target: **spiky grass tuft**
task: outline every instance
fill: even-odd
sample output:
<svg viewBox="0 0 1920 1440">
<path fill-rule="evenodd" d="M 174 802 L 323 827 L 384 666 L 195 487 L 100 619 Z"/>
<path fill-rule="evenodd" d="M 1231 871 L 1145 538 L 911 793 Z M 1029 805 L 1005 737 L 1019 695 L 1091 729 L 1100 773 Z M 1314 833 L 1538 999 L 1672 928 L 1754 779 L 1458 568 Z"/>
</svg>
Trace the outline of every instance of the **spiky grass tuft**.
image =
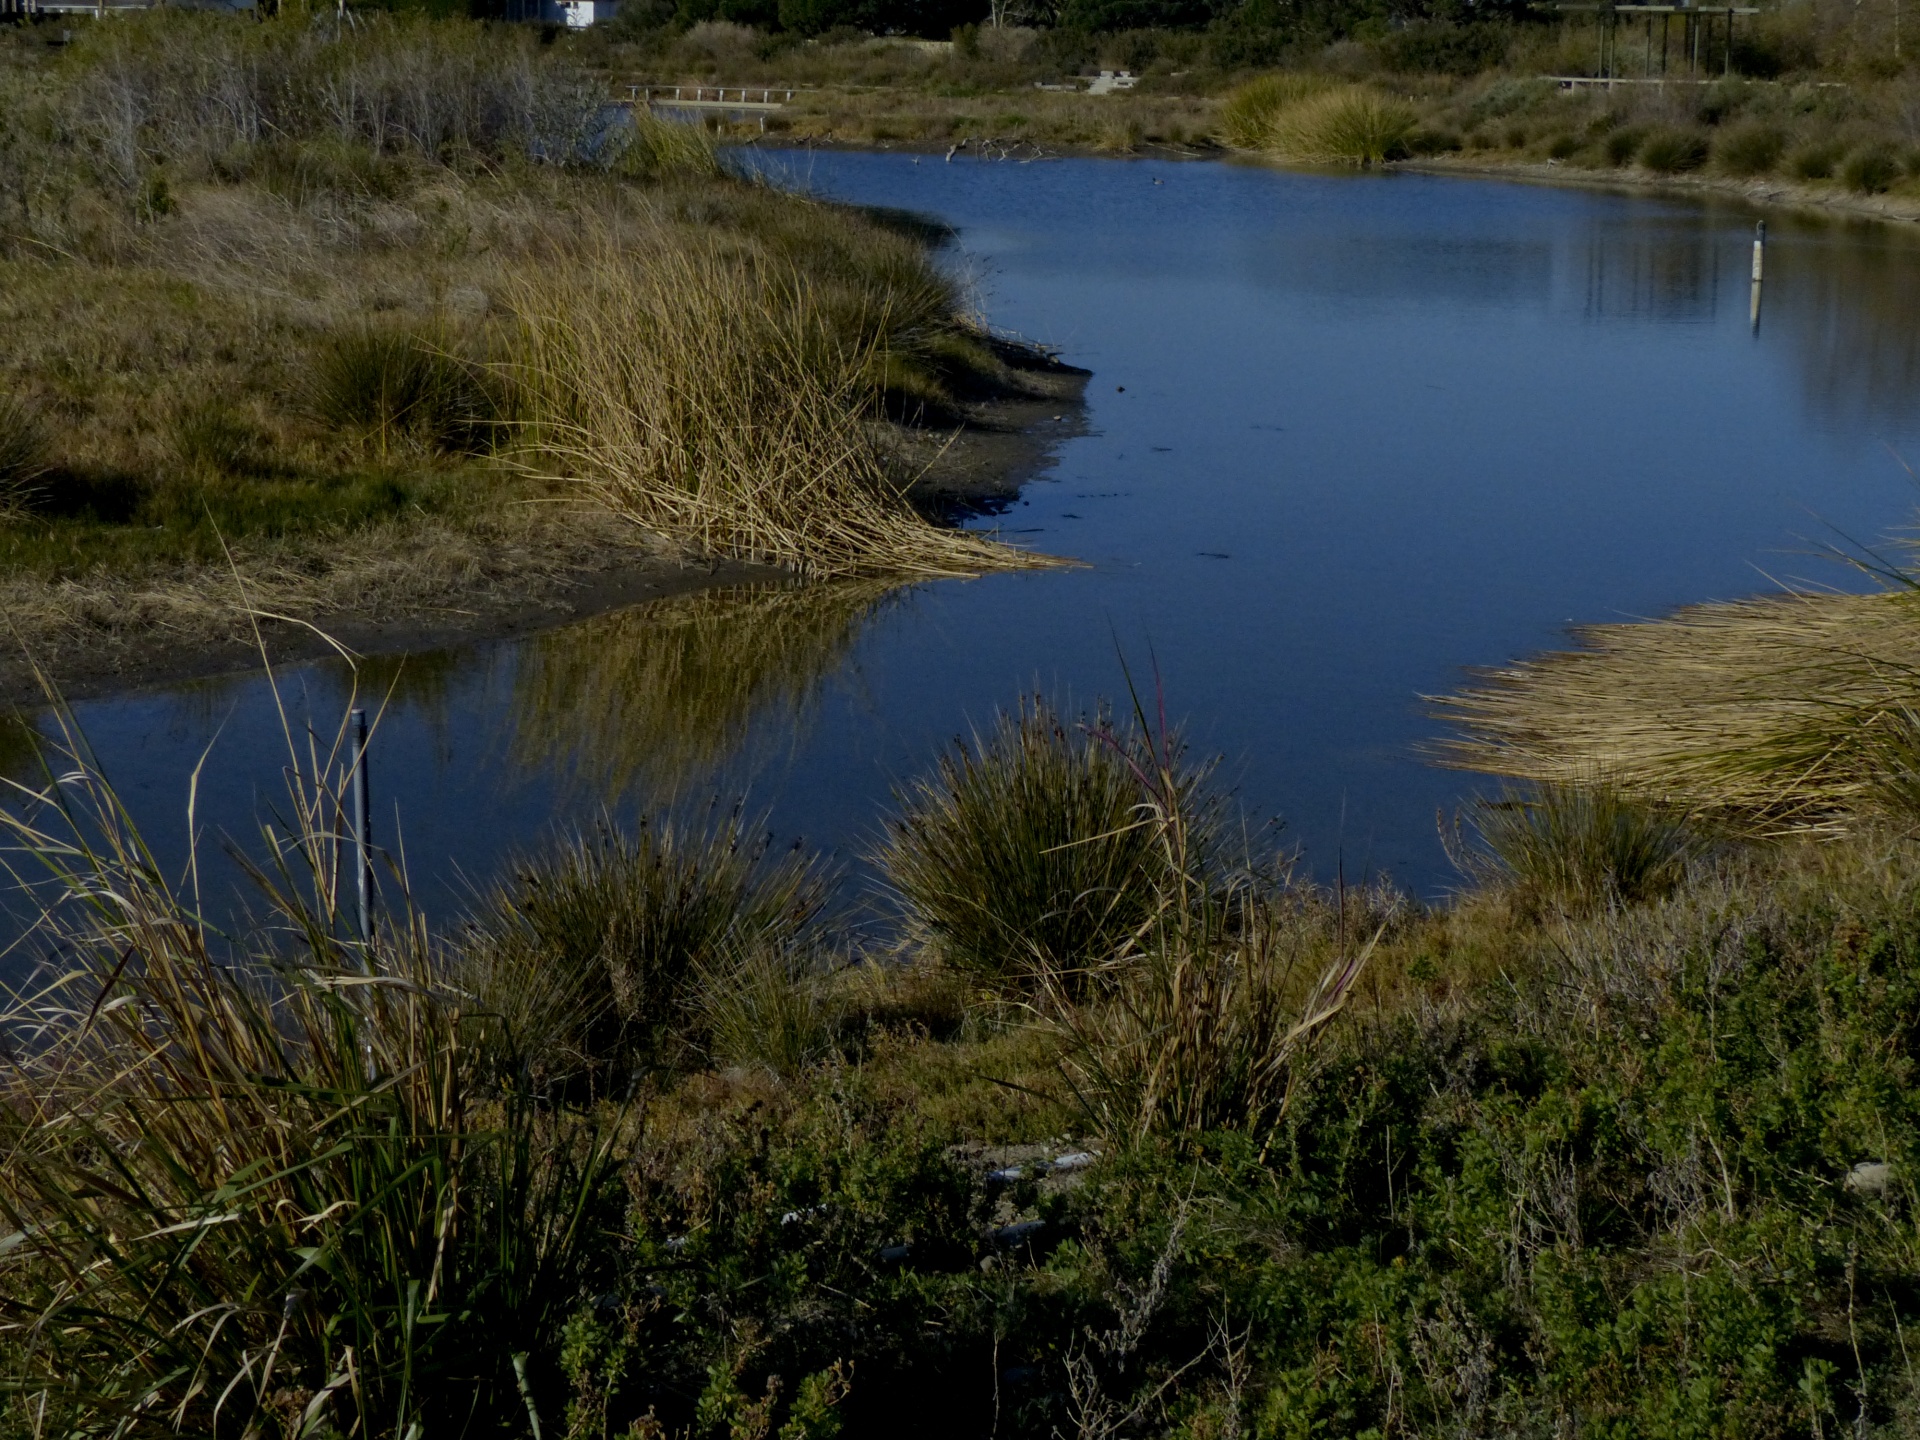
<svg viewBox="0 0 1920 1440">
<path fill-rule="evenodd" d="M 326 424 L 370 437 L 383 457 L 398 447 L 458 453 L 474 453 L 487 447 L 502 413 L 496 385 L 484 371 L 455 354 L 445 336 L 422 332 L 371 329 L 336 339 L 321 352 L 314 371 L 314 410 Z"/>
<path fill-rule="evenodd" d="M 827 884 L 814 863 L 797 853 L 772 854 L 766 836 L 755 836 L 736 811 L 705 825 L 665 819 L 645 822 L 630 836 L 609 823 L 512 866 L 509 878 L 485 893 L 463 941 L 459 981 L 480 1007 L 503 1018 L 503 1055 L 511 1067 L 555 1081 L 583 1081 L 601 1088 L 638 1071 L 688 1058 L 673 1047 L 692 1043 L 706 980 L 738 970 L 741 958 L 783 953 L 794 946 L 824 904 Z"/>
<path fill-rule="evenodd" d="M 1576 784 L 1547 783 L 1528 791 L 1510 790 L 1475 807 L 1470 818 L 1477 844 L 1456 851 L 1456 860 L 1473 879 L 1509 890 L 1526 906 L 1587 910 L 1615 901 L 1629 904 L 1665 896 L 1682 882 L 1691 863 L 1704 852 L 1704 841 L 1683 816 L 1628 796 L 1601 776 Z"/>
<path fill-rule="evenodd" d="M 55 961 L 0 1012 L 10 1044 L 0 1087 L 0 1212 L 12 1234 L 0 1256 L 0 1290 L 11 1334 L 8 1382 L 48 1433 L 412 1434 L 453 1413 L 493 1426 L 522 1421 L 533 1402 L 522 1363 L 530 1338 L 553 1335 L 598 1279 L 588 1240 L 618 1217 L 611 1128 L 539 1108 L 473 1065 L 475 1036 L 491 1023 L 444 986 L 422 924 L 403 908 L 367 944 L 351 936 L 340 909 L 340 747 L 296 773 L 289 829 L 269 831 L 273 860 L 256 874 L 272 913 L 257 945 L 226 950 L 199 916 L 196 896 L 171 890 L 118 800 L 70 729 L 49 758 L 45 788 L 16 791 L 0 815 L 12 855 L 41 863 L 48 906 L 29 942 Z"/>
<path fill-rule="evenodd" d="M 23 401 L 13 396 L 0 396 L 0 515 L 26 504 L 33 494 L 36 484 L 48 468 L 48 443 L 45 429 L 38 417 Z"/>
</svg>

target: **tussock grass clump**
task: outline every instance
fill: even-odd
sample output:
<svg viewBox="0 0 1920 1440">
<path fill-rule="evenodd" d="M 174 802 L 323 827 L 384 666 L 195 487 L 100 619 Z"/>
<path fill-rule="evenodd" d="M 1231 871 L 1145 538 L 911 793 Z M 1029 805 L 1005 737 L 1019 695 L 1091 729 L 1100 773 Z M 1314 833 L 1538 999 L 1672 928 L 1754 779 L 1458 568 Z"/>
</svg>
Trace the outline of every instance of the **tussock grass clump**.
<svg viewBox="0 0 1920 1440">
<path fill-rule="evenodd" d="M 1786 155 L 1787 170 L 1793 178 L 1807 181 L 1828 179 L 1833 176 L 1844 155 L 1844 148 L 1835 140 L 1823 137 L 1814 139 L 1797 146 Z"/>
<path fill-rule="evenodd" d="M 1412 106 L 1365 86 L 1345 86 L 1309 97 L 1280 111 L 1274 118 L 1267 146 L 1269 152 L 1286 159 L 1310 163 L 1349 164 L 1365 167 L 1404 156 L 1419 118 Z"/>
<path fill-rule="evenodd" d="M 956 575 L 1049 562 L 986 538 L 939 528 L 914 512 L 879 437 L 856 418 L 879 407 L 869 368 L 880 348 L 874 341 L 842 330 L 803 275 L 777 260 L 727 256 L 716 246 L 691 242 L 647 255 L 623 254 L 611 248 L 522 279 L 514 302 L 519 320 L 517 368 L 529 405 L 528 462 L 585 485 L 618 513 L 697 552 L 784 565 L 814 576 L 885 573 Z"/>
<path fill-rule="evenodd" d="M 1220 135 L 1227 144 L 1241 149 L 1260 150 L 1268 147 L 1276 120 L 1281 113 L 1305 100 L 1323 93 L 1335 83 L 1327 77 L 1310 73 L 1277 73 L 1259 77 L 1235 89 L 1227 98 L 1220 111 Z"/>
<path fill-rule="evenodd" d="M 608 824 L 512 866 L 510 877 L 485 893 L 465 937 L 460 979 L 482 1007 L 503 1017 L 507 1061 L 552 1079 L 617 1080 L 620 1072 L 685 1060 L 674 1048 L 689 1043 L 707 983 L 732 981 L 794 945 L 825 902 L 825 882 L 813 863 L 795 852 L 776 856 L 733 815 L 704 828 L 667 820 L 648 822 L 630 837 Z"/>
<path fill-rule="evenodd" d="M 880 857 L 886 873 L 943 962 L 989 987 L 1032 991 L 1044 978 L 1074 993 L 1087 972 L 1111 959 L 1153 911 L 1167 857 L 1153 832 L 1147 778 L 1154 748 L 1140 730 L 1117 731 L 1102 718 L 1071 726 L 1038 699 L 942 757 L 935 772 L 900 796 L 903 810 Z M 1174 799 L 1197 834 L 1205 835 L 1205 801 L 1200 773 L 1180 769 Z"/>
<path fill-rule="evenodd" d="M 1509 890 L 1525 904 L 1587 909 L 1615 901 L 1631 904 L 1669 894 L 1684 878 L 1689 864 L 1702 853 L 1702 841 L 1681 817 L 1625 795 L 1603 777 L 1576 784 L 1546 783 L 1526 792 L 1512 790 L 1477 805 L 1470 816 L 1478 847 L 1457 852 L 1455 860 L 1474 879 Z"/>
<path fill-rule="evenodd" d="M 824 964 L 810 947 L 761 941 L 734 949 L 703 967 L 699 979 L 696 1017 L 705 1034 L 707 1056 L 718 1065 L 763 1070 L 777 1077 L 790 1077 L 832 1052 L 840 1012 L 828 988 Z"/>
<path fill-rule="evenodd" d="M 337 788 L 295 787 L 294 824 L 259 877 L 270 905 L 267 943 L 239 954 L 217 952 L 192 898 L 173 894 L 114 796 L 69 733 L 48 769 L 61 779 L 0 815 L 15 854 L 43 861 L 55 903 L 32 937 L 53 963 L 0 1012 L 12 1048 L 0 1092 L 0 1210 L 11 1233 L 0 1266 L 9 1335 L 7 1382 L 48 1434 L 408 1434 L 454 1413 L 493 1425 L 524 1418 L 530 1393 L 557 1410 L 560 1388 L 538 1370 L 521 1378 L 529 1338 L 552 1334 L 604 1274 L 586 1244 L 608 1218 L 610 1133 L 504 1096 L 470 1064 L 476 1017 L 439 983 L 435 959 L 416 920 L 402 915 L 369 946 L 343 938 Z"/>
<path fill-rule="evenodd" d="M 215 476 L 235 475 L 249 469 L 257 460 L 261 436 L 232 405 L 216 400 L 183 406 L 171 415 L 167 428 L 168 449 L 174 462 L 189 472 Z"/>
<path fill-rule="evenodd" d="M 1906 173 L 1900 155 L 1888 144 L 1869 144 L 1860 147 L 1848 154 L 1840 167 L 1839 178 L 1850 189 L 1863 194 L 1880 194 L 1893 187 Z"/>
<path fill-rule="evenodd" d="M 1703 165 L 1708 157 L 1708 142 L 1706 136 L 1696 130 L 1674 127 L 1662 127 L 1648 134 L 1638 148 L 1638 162 L 1644 168 L 1657 174 L 1674 174 L 1694 170 Z"/>
<path fill-rule="evenodd" d="M 1760 122 L 1747 121 L 1734 125 L 1722 131 L 1715 137 L 1712 147 L 1712 158 L 1716 167 L 1728 174 L 1741 177 L 1758 176 L 1769 173 L 1779 164 L 1786 147 L 1786 136 L 1776 127 Z"/>
<path fill-rule="evenodd" d="M 322 350 L 315 364 L 313 407 L 325 423 L 369 437 L 382 457 L 401 445 L 429 451 L 469 453 L 485 448 L 501 415 L 495 388 L 480 369 L 451 352 L 443 338 L 425 332 L 370 330 L 338 338 Z"/>
<path fill-rule="evenodd" d="M 713 137 L 701 126 L 663 120 L 636 106 L 628 112 L 626 122 L 609 143 L 615 153 L 610 163 L 617 172 L 631 177 L 660 180 L 718 179 L 726 171 Z"/>
<path fill-rule="evenodd" d="M 1448 764 L 1545 783 L 1577 786 L 1598 772 L 1625 796 L 1695 814 L 1717 826 L 1748 834 L 1840 833 L 1871 821 L 1888 807 L 1887 775 L 1900 767 L 1901 744 L 1920 705 L 1920 601 L 1908 592 L 1798 596 L 1694 607 L 1661 622 L 1593 627 L 1582 632 L 1583 649 L 1542 656 L 1484 676 L 1476 687 L 1439 703 L 1462 732 L 1440 752 Z"/>
<path fill-rule="evenodd" d="M 33 493 L 36 483 L 48 470 L 48 442 L 44 427 L 36 414 L 21 400 L 13 396 L 0 396 L 0 515 L 25 505 Z"/>
</svg>

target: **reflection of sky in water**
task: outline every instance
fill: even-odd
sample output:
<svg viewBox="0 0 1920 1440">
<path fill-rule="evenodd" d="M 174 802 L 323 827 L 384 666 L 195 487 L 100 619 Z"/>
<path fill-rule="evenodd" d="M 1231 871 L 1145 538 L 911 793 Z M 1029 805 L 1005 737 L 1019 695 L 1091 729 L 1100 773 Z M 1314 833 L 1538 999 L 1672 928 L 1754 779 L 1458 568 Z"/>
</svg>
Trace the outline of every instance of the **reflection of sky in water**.
<svg viewBox="0 0 1920 1440">
<path fill-rule="evenodd" d="M 1156 657 L 1171 706 L 1225 765 L 1256 817 L 1280 813 L 1320 873 L 1385 868 L 1427 892 L 1448 882 L 1433 822 L 1471 783 L 1421 766 L 1412 750 L 1431 731 L 1416 697 L 1456 685 L 1463 671 L 1555 643 L 1569 622 L 1617 619 L 1766 587 L 1768 574 L 1846 583 L 1847 573 L 1805 553 L 1837 531 L 1868 538 L 1904 525 L 1914 496 L 1894 452 L 1914 448 L 1920 252 L 1894 230 L 1772 220 L 1766 324 L 1747 333 L 1749 213 L 1649 199 L 1412 176 L 1311 177 L 1217 164 L 1081 161 L 1021 165 L 837 154 L 780 157 L 786 173 L 833 196 L 931 211 L 954 222 L 989 316 L 1091 368 L 1089 433 L 1061 441 L 1057 463 L 999 523 L 1031 543 L 1090 561 L 1086 569 L 922 586 L 902 594 L 787 589 L 682 601 L 520 641 L 413 661 L 376 748 L 383 839 L 400 805 L 411 872 L 437 906 L 455 865 L 476 876 L 554 821 L 674 788 L 686 800 L 744 789 L 780 830 L 850 852 L 873 834 L 891 785 L 924 767 L 939 745 L 1032 685 L 1086 699 L 1120 690 L 1122 650 L 1146 685 Z M 93 740 L 169 853 L 177 853 L 185 771 L 223 717 L 206 819 L 235 831 L 279 782 L 271 710 L 257 681 L 241 680 L 81 708 Z M 329 726 L 338 684 L 305 670 Z"/>
</svg>

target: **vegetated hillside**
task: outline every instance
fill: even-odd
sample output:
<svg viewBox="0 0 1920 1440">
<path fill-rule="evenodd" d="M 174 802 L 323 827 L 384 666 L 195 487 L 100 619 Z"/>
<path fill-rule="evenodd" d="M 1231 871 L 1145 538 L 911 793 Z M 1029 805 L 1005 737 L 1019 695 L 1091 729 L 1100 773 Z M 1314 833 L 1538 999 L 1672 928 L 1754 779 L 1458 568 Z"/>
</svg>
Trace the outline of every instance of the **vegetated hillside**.
<svg viewBox="0 0 1920 1440">
<path fill-rule="evenodd" d="M 49 967 L 9 1012 L 0 1269 L 7 1424 L 22 1433 L 497 1434 L 756 1436 L 931 1435 L 1912 1435 L 1919 1398 L 1907 1337 L 1920 1315 L 1914 1233 L 1920 949 L 1910 811 L 1830 843 L 1742 844 L 1603 784 L 1551 787 L 1475 809 L 1459 847 L 1467 889 L 1431 910 L 1389 889 L 1318 889 L 1248 845 L 1203 768 L 1140 719 L 1061 715 L 1031 702 L 947 757 L 901 797 L 881 859 L 898 925 L 893 949 L 858 949 L 829 872 L 728 817 L 659 816 L 526 855 L 437 937 L 394 896 L 369 945 L 341 906 L 333 760 L 295 780 L 257 934 L 220 941 L 146 867 L 105 783 L 65 756 L 70 818 L 43 811 L 11 826 L 23 862 L 49 864 L 69 893 L 29 943 Z M 61 846 L 71 825 L 95 839 L 86 856 Z"/>
</svg>

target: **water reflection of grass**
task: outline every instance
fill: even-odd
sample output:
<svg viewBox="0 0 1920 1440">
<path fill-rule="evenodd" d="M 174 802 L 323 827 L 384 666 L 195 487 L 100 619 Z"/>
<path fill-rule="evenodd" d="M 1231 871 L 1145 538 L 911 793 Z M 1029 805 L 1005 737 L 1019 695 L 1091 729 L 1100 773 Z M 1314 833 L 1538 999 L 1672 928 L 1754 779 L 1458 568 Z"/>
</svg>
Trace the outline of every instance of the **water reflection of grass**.
<svg viewBox="0 0 1920 1440">
<path fill-rule="evenodd" d="M 785 732 L 800 720 L 824 678 L 840 663 L 870 615 L 903 587 L 881 579 L 827 584 L 753 586 L 713 590 L 622 611 L 536 637 L 524 646 L 515 674 L 513 757 L 523 767 L 559 763 L 576 776 L 612 791 L 641 781 L 663 787 L 716 767 L 738 750 L 754 720 L 777 714 Z"/>
<path fill-rule="evenodd" d="M 29 720 L 15 712 L 0 711 L 0 779 L 24 780 L 36 767 L 40 751 L 41 735 Z"/>
</svg>

